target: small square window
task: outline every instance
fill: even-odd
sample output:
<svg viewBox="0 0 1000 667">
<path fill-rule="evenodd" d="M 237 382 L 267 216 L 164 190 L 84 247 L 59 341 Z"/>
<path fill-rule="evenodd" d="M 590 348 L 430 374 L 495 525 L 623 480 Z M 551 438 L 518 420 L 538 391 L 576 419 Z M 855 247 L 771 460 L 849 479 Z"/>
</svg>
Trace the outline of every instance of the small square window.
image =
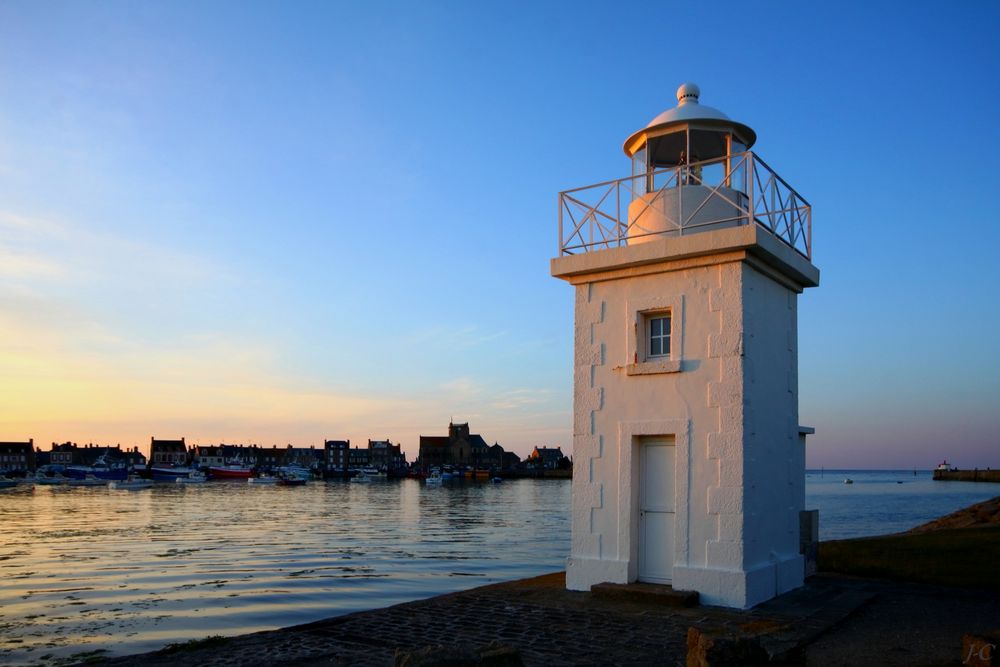
<svg viewBox="0 0 1000 667">
<path fill-rule="evenodd" d="M 646 316 L 648 336 L 647 358 L 654 359 L 652 358 L 662 359 L 670 356 L 671 316 L 669 312 L 661 312 L 659 313 L 652 313 Z"/>
<path fill-rule="evenodd" d="M 626 304 L 626 317 L 629 324 L 626 346 L 627 361 L 623 364 L 626 375 L 635 376 L 682 372 L 684 349 L 684 303 L 683 296 L 660 294 L 637 300 L 629 300 Z"/>
</svg>

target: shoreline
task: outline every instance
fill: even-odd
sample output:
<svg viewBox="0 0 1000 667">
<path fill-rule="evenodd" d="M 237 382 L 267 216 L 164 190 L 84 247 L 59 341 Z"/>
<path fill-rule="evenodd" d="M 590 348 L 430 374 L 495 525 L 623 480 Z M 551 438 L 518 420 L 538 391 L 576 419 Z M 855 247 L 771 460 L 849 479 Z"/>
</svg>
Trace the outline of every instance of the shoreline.
<svg viewBox="0 0 1000 667">
<path fill-rule="evenodd" d="M 121 667 L 138 663 L 152 667 L 179 664 L 217 665 L 461 665 L 682 664 L 694 654 L 706 664 L 722 664 L 736 652 L 739 664 L 754 665 L 803 661 L 807 664 L 842 665 L 866 664 L 877 654 L 881 665 L 940 664 L 960 660 L 964 635 L 990 636 L 1000 618 L 1000 600 L 991 592 L 974 589 L 894 582 L 832 574 L 816 574 L 801 588 L 745 611 L 709 606 L 672 607 L 640 595 L 620 595 L 613 598 L 565 589 L 563 572 L 495 584 L 387 607 L 337 616 L 308 624 L 224 638 L 210 637 L 169 646 L 154 652 L 103 659 L 90 658 L 81 664 Z M 483 660 L 490 653 L 497 662 Z"/>
<path fill-rule="evenodd" d="M 996 581 L 977 580 L 978 573 L 995 562 L 988 551 L 1000 549 L 999 497 L 971 506 L 899 535 L 820 542 L 820 573 L 807 578 L 804 586 L 745 611 L 711 606 L 673 607 L 677 596 L 649 594 L 649 585 L 621 586 L 611 596 L 603 591 L 579 592 L 565 590 L 564 571 L 493 584 L 376 609 L 346 614 L 302 625 L 235 636 L 196 639 L 149 653 L 87 660 L 86 664 L 122 666 L 136 664 L 260 665 L 282 663 L 301 665 L 567 664 L 650 663 L 726 664 L 725 659 L 748 665 L 793 661 L 829 665 L 865 664 L 875 659 L 882 665 L 955 663 L 976 642 L 993 642 L 1000 623 L 1000 598 Z M 835 545 L 866 548 L 880 540 L 908 539 L 917 552 L 926 552 L 928 545 L 946 543 L 957 537 L 963 539 L 960 550 L 979 555 L 979 560 L 962 566 L 964 578 L 958 584 L 894 579 L 892 573 L 906 572 L 892 551 L 879 555 L 887 569 L 876 579 L 823 568 L 823 549 Z"/>
</svg>

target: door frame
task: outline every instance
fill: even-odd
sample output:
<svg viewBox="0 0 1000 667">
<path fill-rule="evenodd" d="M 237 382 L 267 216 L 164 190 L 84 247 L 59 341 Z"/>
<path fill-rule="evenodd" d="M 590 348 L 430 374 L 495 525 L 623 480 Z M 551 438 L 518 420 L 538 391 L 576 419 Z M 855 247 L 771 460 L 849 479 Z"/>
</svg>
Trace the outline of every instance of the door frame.
<svg viewBox="0 0 1000 667">
<path fill-rule="evenodd" d="M 619 454 L 618 479 L 618 497 L 619 505 L 617 550 L 620 558 L 627 561 L 628 581 L 633 583 L 638 577 L 639 533 L 639 511 L 640 459 L 639 450 L 643 436 L 673 437 L 675 450 L 674 473 L 675 518 L 674 533 L 674 567 L 687 565 L 689 558 L 689 531 L 690 509 L 689 497 L 690 463 L 690 421 L 686 419 L 669 419 L 665 420 L 619 422 L 618 434 Z"/>
<path fill-rule="evenodd" d="M 643 579 L 644 552 L 646 552 L 644 539 L 645 535 L 645 529 L 644 508 L 648 502 L 644 498 L 649 477 L 646 467 L 648 463 L 647 455 L 652 447 L 668 449 L 671 458 L 670 467 L 673 474 L 676 470 L 676 445 L 674 436 L 639 436 L 637 440 L 637 450 L 639 465 L 636 481 L 638 488 L 638 497 L 637 508 L 638 514 L 637 531 L 637 580 L 649 583 L 671 584 L 672 577 L 651 576 L 647 570 Z M 676 475 L 672 474 L 667 481 L 670 487 L 668 496 L 673 496 L 670 512 L 663 510 L 664 514 L 670 513 L 672 540 L 676 538 L 676 495 L 675 491 Z M 665 558 L 669 560 L 671 572 L 675 555 L 671 552 L 663 554 Z"/>
</svg>

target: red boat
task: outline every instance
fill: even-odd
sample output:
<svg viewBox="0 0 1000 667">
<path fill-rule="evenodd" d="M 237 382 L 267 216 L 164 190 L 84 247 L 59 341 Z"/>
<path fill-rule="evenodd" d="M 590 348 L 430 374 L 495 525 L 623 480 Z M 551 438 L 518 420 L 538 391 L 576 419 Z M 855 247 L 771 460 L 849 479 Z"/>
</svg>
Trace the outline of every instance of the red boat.
<svg viewBox="0 0 1000 667">
<path fill-rule="evenodd" d="M 211 477 L 219 479 L 247 479 L 251 477 L 253 472 L 252 468 L 241 466 L 225 466 L 221 467 L 209 467 L 209 473 Z"/>
</svg>

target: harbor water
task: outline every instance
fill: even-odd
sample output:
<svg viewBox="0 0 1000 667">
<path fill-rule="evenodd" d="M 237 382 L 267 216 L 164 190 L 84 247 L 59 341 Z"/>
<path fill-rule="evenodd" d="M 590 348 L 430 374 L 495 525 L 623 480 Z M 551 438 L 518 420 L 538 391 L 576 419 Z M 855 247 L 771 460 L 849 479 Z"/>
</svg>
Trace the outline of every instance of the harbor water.
<svg viewBox="0 0 1000 667">
<path fill-rule="evenodd" d="M 820 540 L 828 540 L 870 536 L 906 531 L 914 527 L 971 505 L 1000 495 L 1000 484 L 933 480 L 931 471 L 839 470 L 808 470 L 806 477 L 806 508 L 819 510 Z"/>
<path fill-rule="evenodd" d="M 173 642 L 214 635 L 231 635 L 298 624 L 485 584 L 564 569 L 570 541 L 570 481 L 524 479 L 495 484 L 466 482 L 429 488 L 417 480 L 313 483 L 303 487 L 256 486 L 245 482 L 212 482 L 196 485 L 161 484 L 139 491 L 37 486 L 0 491 L 0 664 L 57 664 L 94 654 L 117 655 L 152 650 Z M 900 531 L 1000 493 L 1000 485 L 932 481 L 929 472 L 810 471 L 807 476 L 807 507 L 819 509 L 822 540 Z"/>
<path fill-rule="evenodd" d="M 313 483 L 300 487 L 264 486 L 238 482 L 212 482 L 196 485 L 161 484 L 139 491 L 36 486 L 33 491 L 13 490 L 0 494 L 0 664 L 51 663 L 99 649 L 113 655 L 152 650 L 173 642 L 219 634 L 228 635 L 287 626 L 505 580 L 516 579 L 562 569 L 568 552 L 570 487 L 569 481 L 511 480 L 501 484 L 457 483 L 428 488 L 416 480 Z"/>
</svg>

